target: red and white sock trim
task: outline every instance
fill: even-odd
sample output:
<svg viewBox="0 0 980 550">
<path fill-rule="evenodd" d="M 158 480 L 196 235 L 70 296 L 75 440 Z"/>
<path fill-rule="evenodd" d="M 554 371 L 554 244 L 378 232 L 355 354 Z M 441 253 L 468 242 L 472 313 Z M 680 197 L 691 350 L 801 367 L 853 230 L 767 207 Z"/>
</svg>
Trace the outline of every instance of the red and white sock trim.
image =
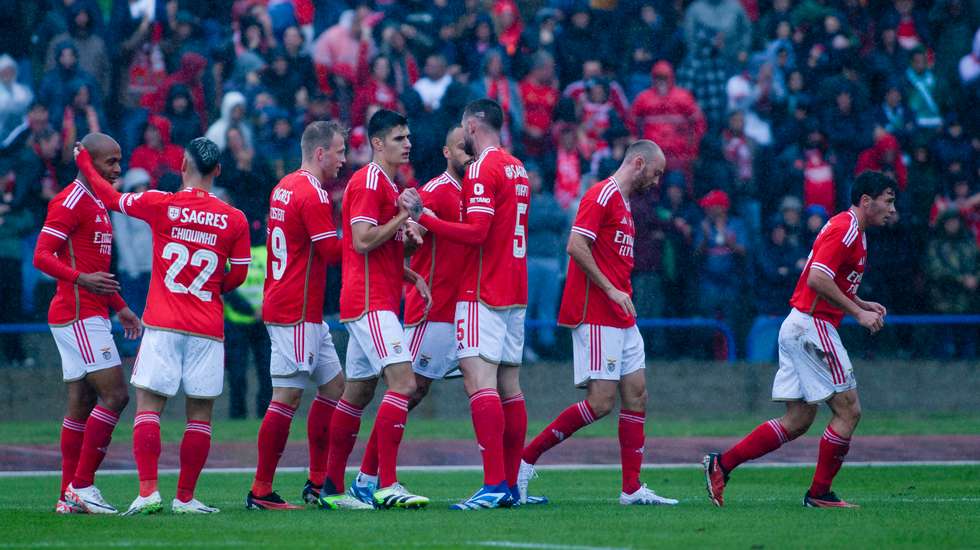
<svg viewBox="0 0 980 550">
<path fill-rule="evenodd" d="M 629 412 L 625 411 L 621 411 L 618 418 L 622 421 L 635 423 L 640 424 L 645 424 L 645 416 L 641 416 L 634 413 Z"/>
<path fill-rule="evenodd" d="M 583 421 L 587 424 L 591 424 L 596 420 L 592 412 L 590 407 L 586 401 L 582 401 L 575 404 L 577 409 Z"/>
<path fill-rule="evenodd" d="M 114 427 L 117 423 L 119 418 L 118 414 L 110 410 L 97 405 L 92 411 L 90 417 L 100 421 L 110 426 Z"/>
<path fill-rule="evenodd" d="M 782 425 L 777 419 L 771 419 L 767 421 L 767 425 L 774 431 L 779 439 L 781 444 L 786 444 L 790 439 L 788 433 Z"/>
<path fill-rule="evenodd" d="M 342 413 L 346 414 L 355 418 L 360 418 L 363 413 L 363 408 L 358 408 L 342 399 L 337 402 L 336 411 Z"/>
<path fill-rule="evenodd" d="M 269 412 L 282 415 L 289 419 L 292 419 L 295 413 L 295 409 L 281 403 L 273 401 L 269 405 L 267 409 L 267 413 Z"/>
<path fill-rule="evenodd" d="M 135 414 L 134 427 L 145 424 L 153 424 L 160 425 L 160 413 L 146 411 Z"/>
<path fill-rule="evenodd" d="M 326 398 L 318 395 L 314 400 L 323 404 L 332 407 L 337 407 L 338 401 Z"/>
<path fill-rule="evenodd" d="M 388 404 L 406 412 L 408 409 L 408 399 L 394 392 L 389 391 L 384 394 L 382 400 L 382 404 Z"/>
<path fill-rule="evenodd" d="M 471 404 L 476 402 L 477 400 L 487 398 L 494 398 L 499 399 L 499 394 L 497 390 L 492 388 L 487 388 L 476 391 L 472 394 L 469 399 Z"/>
<path fill-rule="evenodd" d="M 849 446 L 850 442 L 850 438 L 843 438 L 839 436 L 829 427 L 825 430 L 822 437 L 828 441 L 828 442 L 843 446 Z"/>
<path fill-rule="evenodd" d="M 504 399 L 502 399 L 502 405 L 524 401 L 524 396 L 522 392 L 518 394 Z"/>
<path fill-rule="evenodd" d="M 212 434 L 211 426 L 210 423 L 201 421 L 188 421 L 185 430 L 185 434 L 188 432 L 196 432 L 204 434 L 210 437 Z"/>
<path fill-rule="evenodd" d="M 65 417 L 63 420 L 63 427 L 66 429 L 78 432 L 85 432 L 85 421 L 80 421 Z"/>
</svg>

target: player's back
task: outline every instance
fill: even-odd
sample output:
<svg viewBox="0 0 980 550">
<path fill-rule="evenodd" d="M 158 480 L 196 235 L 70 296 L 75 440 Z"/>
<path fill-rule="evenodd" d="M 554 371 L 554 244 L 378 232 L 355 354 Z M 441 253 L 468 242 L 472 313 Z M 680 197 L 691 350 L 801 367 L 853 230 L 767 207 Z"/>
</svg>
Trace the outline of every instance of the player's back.
<svg viewBox="0 0 980 550">
<path fill-rule="evenodd" d="M 244 214 L 205 191 L 193 188 L 186 188 L 174 194 L 150 192 L 129 198 L 125 194 L 120 201 L 126 212 L 145 219 L 152 227 L 154 250 L 150 287 L 143 319 L 146 326 L 218 339 L 223 338 L 223 303 L 221 295 L 226 263 L 247 265 L 250 260 L 248 226 Z M 139 205 L 150 196 L 153 212 L 139 212 Z"/>
<path fill-rule="evenodd" d="M 807 283 L 811 270 L 816 269 L 831 277 L 840 290 L 851 299 L 855 298 L 863 276 L 866 262 L 866 236 L 859 226 L 856 216 L 850 209 L 836 215 L 827 222 L 816 238 L 805 267 L 799 278 L 790 302 L 791 307 L 838 326 L 844 315 L 843 311 L 820 297 Z"/>
<path fill-rule="evenodd" d="M 460 300 L 467 301 L 476 300 L 494 308 L 525 307 L 527 302 L 527 217 L 530 200 L 530 189 L 524 164 L 510 154 L 494 147 L 489 147 L 468 168 L 463 189 L 463 201 L 466 216 L 491 214 L 492 219 L 486 239 L 467 264 L 460 290 Z"/>
<path fill-rule="evenodd" d="M 322 322 L 327 262 L 325 258 L 317 258 L 313 243 L 338 236 L 332 218 L 332 208 L 328 194 L 314 176 L 303 169 L 286 175 L 273 190 L 270 197 L 267 244 L 268 260 L 263 303 L 263 319 L 266 323 L 288 325 L 304 322 L 318 323 Z"/>
</svg>

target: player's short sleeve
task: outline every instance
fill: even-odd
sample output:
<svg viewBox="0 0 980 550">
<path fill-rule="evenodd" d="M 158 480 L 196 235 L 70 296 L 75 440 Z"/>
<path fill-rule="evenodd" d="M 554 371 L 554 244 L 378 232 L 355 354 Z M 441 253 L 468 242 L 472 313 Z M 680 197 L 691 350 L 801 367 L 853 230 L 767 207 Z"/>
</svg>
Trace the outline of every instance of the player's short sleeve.
<svg viewBox="0 0 980 550">
<path fill-rule="evenodd" d="M 40 232 L 62 240 L 66 240 L 70 234 L 74 231 L 78 224 L 79 220 L 75 211 L 66 207 L 61 201 L 56 202 L 52 201 L 49 205 L 47 215 L 43 226 Z"/>
<path fill-rule="evenodd" d="M 368 223 L 374 226 L 378 225 L 380 202 L 383 198 L 383 193 L 377 186 L 372 189 L 365 185 L 356 185 L 348 189 L 345 199 L 349 202 L 350 225 L 361 222 Z"/>
<path fill-rule="evenodd" d="M 478 162 L 470 167 L 463 187 L 464 191 L 464 207 L 467 215 L 481 214 L 494 215 L 495 209 L 496 180 L 492 167 L 485 162 Z"/>
<path fill-rule="evenodd" d="M 573 224 L 571 228 L 571 232 L 581 235 L 593 241 L 597 240 L 597 235 L 601 226 L 604 210 L 592 197 L 585 198 L 581 201 Z"/>
<path fill-rule="evenodd" d="M 316 242 L 324 239 L 337 237 L 337 233 L 333 218 L 333 208 L 325 192 L 308 198 L 302 203 L 300 214 L 303 224 L 311 241 Z"/>
<path fill-rule="evenodd" d="M 171 194 L 164 192 L 151 190 L 150 191 L 135 193 L 125 193 L 120 195 L 118 207 L 121 212 L 129 216 L 143 220 L 150 223 L 159 216 L 159 211 L 168 201 Z"/>
<path fill-rule="evenodd" d="M 858 229 L 853 226 L 839 226 L 833 225 L 827 227 L 818 237 L 814 245 L 811 267 L 823 272 L 832 278 L 836 277 L 837 270 L 847 257 L 858 235 Z"/>
<path fill-rule="evenodd" d="M 242 212 L 236 210 L 234 214 L 235 226 L 236 230 L 228 260 L 231 265 L 248 265 L 251 260 L 251 246 L 249 228 L 248 222 Z"/>
</svg>

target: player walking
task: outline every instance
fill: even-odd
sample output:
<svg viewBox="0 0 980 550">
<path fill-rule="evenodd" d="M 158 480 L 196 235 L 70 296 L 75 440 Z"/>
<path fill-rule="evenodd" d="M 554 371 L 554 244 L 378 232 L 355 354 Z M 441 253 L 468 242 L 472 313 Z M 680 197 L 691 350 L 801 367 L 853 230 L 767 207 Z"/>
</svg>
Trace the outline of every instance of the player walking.
<svg viewBox="0 0 980 550">
<path fill-rule="evenodd" d="M 359 430 L 361 413 L 373 398 L 379 377 L 384 376 L 387 388 L 377 413 L 374 428 L 378 451 L 378 489 L 373 492 L 373 504 L 380 508 L 416 508 L 428 505 L 429 498 L 409 493 L 397 480 L 397 455 L 407 420 L 408 403 L 416 388 L 407 341 L 398 317 L 403 280 L 413 284 L 430 304 L 431 300 L 425 281 L 417 274 L 404 266 L 405 248 L 403 227 L 413 211 L 421 213 L 421 201 L 415 189 L 400 191 L 393 178 L 399 167 L 408 162 L 411 146 L 407 121 L 402 115 L 388 110 L 378 110 L 368 122 L 368 134 L 373 150 L 373 162 L 354 173 L 345 190 L 342 209 L 343 251 L 340 315 L 350 334 L 346 358 L 347 382 L 331 419 L 327 471 L 320 498 L 321 507 L 332 509 L 345 507 L 352 499 L 344 493 L 344 471 Z"/>
<path fill-rule="evenodd" d="M 467 170 L 462 187 L 462 203 L 465 210 L 463 223 L 447 222 L 427 211 L 419 223 L 439 238 L 467 245 L 469 256 L 465 262 L 456 262 L 462 269 L 455 314 L 457 352 L 470 404 L 475 433 L 482 452 L 484 467 L 484 485 L 470 498 L 452 507 L 461 510 L 508 506 L 517 501 L 517 474 L 527 426 L 526 409 L 519 382 L 519 367 L 522 361 L 527 290 L 526 241 L 530 191 L 524 166 L 521 162 L 500 148 L 500 135 L 503 119 L 501 107 L 493 100 L 482 99 L 471 102 L 465 109 L 461 120 L 467 153 L 479 152 Z"/>
<path fill-rule="evenodd" d="M 679 501 L 660 496 L 639 481 L 644 449 L 644 430 L 647 395 L 645 380 L 645 356 L 643 339 L 636 325 L 630 278 L 634 263 L 635 229 L 628 199 L 632 192 L 642 192 L 657 184 L 664 171 L 665 159 L 662 150 L 652 141 L 641 139 L 628 147 L 621 165 L 611 177 L 591 187 L 583 196 L 568 240 L 569 264 L 558 324 L 572 328 L 574 384 L 587 389 L 586 399 L 567 408 L 524 449 L 518 480 L 521 500 L 526 499 L 529 481 L 534 477 L 534 465 L 542 454 L 569 437 L 579 429 L 609 414 L 615 405 L 617 394 L 621 395 L 622 405 L 619 417 L 619 438 L 622 469 L 622 491 L 618 501 L 623 505 L 674 505 Z"/>
<path fill-rule="evenodd" d="M 48 321 L 62 361 L 63 375 L 68 391 L 68 405 L 61 432 L 62 481 L 55 512 L 116 513 L 116 509 L 105 501 L 100 492 L 93 484 L 95 473 L 104 457 L 120 413 L 126 406 L 129 399 L 108 317 L 109 307 L 116 312 L 128 338 L 136 338 L 143 332 L 140 320 L 127 306 L 119 294 L 119 284 L 108 271 L 110 265 L 113 233 L 108 213 L 103 203 L 92 193 L 92 182 L 81 172 L 75 180 L 49 202 L 48 211 L 34 254 L 34 266 L 57 281 L 56 293 L 49 307 Z M 120 176 L 121 151 L 118 142 L 103 134 L 90 134 L 83 140 L 91 149 L 94 168 L 102 178 L 114 181 Z"/>
<path fill-rule="evenodd" d="M 851 191 L 852 207 L 830 219 L 818 235 L 790 302 L 793 309 L 782 324 L 779 335 L 779 367 L 773 383 L 772 400 L 786 402 L 786 413 L 780 418 L 766 421 L 726 452 L 709 454 L 703 459 L 708 493 L 714 505 L 723 506 L 723 495 L 730 473 L 739 465 L 767 454 L 807 432 L 814 420 L 820 402 L 826 402 L 834 413 L 820 441 L 817 465 L 811 486 L 803 498 L 803 506 L 848 508 L 858 506 L 844 501 L 830 490 L 832 481 L 842 465 L 861 414 L 856 381 L 848 355 L 836 330 L 844 315 L 849 314 L 873 334 L 884 326 L 885 306 L 858 298 L 857 291 L 864 274 L 867 254 L 865 231 L 868 226 L 883 226 L 895 212 L 896 182 L 880 172 L 865 172 L 857 177 Z"/>
<path fill-rule="evenodd" d="M 333 220 L 333 209 L 322 181 L 335 178 L 345 161 L 345 129 L 335 122 L 317 121 L 306 127 L 301 138 L 302 163 L 300 169 L 284 177 L 271 193 L 267 242 L 268 262 L 263 302 L 263 316 L 271 341 L 272 399 L 258 433 L 258 462 L 252 487 L 246 498 L 246 508 L 279 510 L 300 509 L 283 500 L 272 488 L 275 471 L 287 440 L 291 422 L 308 380 L 317 387 L 317 395 L 310 408 L 307 424 L 310 462 L 309 478 L 301 494 L 305 503 L 316 503 L 325 478 L 329 423 L 345 383 L 328 324 L 323 321 L 324 285 L 328 265 L 340 262 L 341 246 Z M 354 500 L 353 507 L 372 508 Z"/>
<path fill-rule="evenodd" d="M 430 235 L 412 256 L 410 264 L 411 269 L 423 276 L 431 291 L 432 307 L 427 311 L 425 298 L 414 286 L 408 289 L 405 300 L 405 314 L 406 338 L 415 376 L 416 390 L 409 400 L 409 410 L 415 407 L 426 395 L 433 381 L 444 377 L 457 366 L 456 355 L 456 342 L 453 325 L 457 288 L 457 265 L 466 252 L 461 245 Z M 447 133 L 443 154 L 447 161 L 446 170 L 420 188 L 419 193 L 424 204 L 442 220 L 459 221 L 461 216 L 460 203 L 461 181 L 464 170 L 471 157 L 465 151 L 462 128 L 458 124 Z M 368 503 L 373 502 L 373 494 L 377 486 L 378 457 L 376 432 L 372 432 L 366 448 L 358 476 L 348 489 L 348 495 Z"/>
<path fill-rule="evenodd" d="M 180 473 L 172 509 L 174 513 L 216 513 L 218 509 L 203 504 L 194 498 L 194 489 L 209 452 L 213 401 L 222 392 L 224 363 L 222 294 L 231 291 L 244 281 L 250 259 L 250 243 L 248 225 L 243 213 L 221 201 L 209 192 L 220 170 L 218 147 L 205 137 L 190 141 L 185 151 L 181 172 L 184 187 L 178 193 L 150 192 L 118 194 L 107 181 L 95 174 L 86 148 L 78 156 L 79 169 L 93 182 L 97 195 L 106 199 L 109 208 L 146 221 L 153 231 L 153 261 L 150 286 L 144 318 L 146 328 L 130 381 L 137 389 L 137 410 L 134 425 L 133 446 L 141 490 L 126 515 L 152 513 L 162 510 L 161 498 L 157 488 L 158 461 L 161 450 L 159 417 L 169 397 L 173 397 L 182 384 L 186 397 L 187 424 L 180 449 Z M 225 272 L 226 263 L 231 263 L 231 271 Z"/>
</svg>

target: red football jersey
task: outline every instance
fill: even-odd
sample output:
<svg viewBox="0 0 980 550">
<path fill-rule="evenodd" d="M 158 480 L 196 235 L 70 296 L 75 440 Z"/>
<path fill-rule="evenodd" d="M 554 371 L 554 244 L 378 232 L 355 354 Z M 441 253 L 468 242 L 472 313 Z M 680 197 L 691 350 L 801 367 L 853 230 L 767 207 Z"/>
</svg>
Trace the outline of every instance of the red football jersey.
<svg viewBox="0 0 980 550">
<path fill-rule="evenodd" d="M 581 200 L 571 232 L 581 235 L 593 241 L 592 254 L 599 269 L 617 289 L 632 295 L 631 275 L 634 265 L 634 247 L 635 229 L 628 201 L 621 191 L 615 179 L 611 177 L 589 188 Z M 635 319 L 616 304 L 593 282 L 586 275 L 574 260 L 570 258 L 558 320 L 561 326 L 575 327 L 583 323 L 627 329 L 635 324 Z"/>
<path fill-rule="evenodd" d="M 340 316 L 342 321 L 357 320 L 369 311 L 399 311 L 404 273 L 404 249 L 401 228 L 394 237 L 366 254 L 359 253 L 353 248 L 352 223 L 364 222 L 376 226 L 384 225 L 398 214 L 397 199 L 401 191 L 376 162 L 372 162 L 353 174 L 344 192 L 342 207 L 343 252 L 342 259 L 342 286 L 340 298 Z"/>
<path fill-rule="evenodd" d="M 243 213 L 218 199 L 212 194 L 199 189 L 186 188 L 176 193 L 154 191 L 121 194 L 118 203 L 119 210 L 127 215 L 147 221 L 153 231 L 153 256 L 150 286 L 142 322 L 148 327 L 174 331 L 215 339 L 224 339 L 222 288 L 226 264 L 247 265 L 250 261 L 250 243 L 248 223 Z"/>
<path fill-rule="evenodd" d="M 49 201 L 47 216 L 41 231 L 43 239 L 52 237 L 61 241 L 60 247 L 54 250 L 59 262 L 69 269 L 81 273 L 108 272 L 110 268 L 113 233 L 108 213 L 103 202 L 95 197 L 82 183 L 76 180 Z M 107 318 L 109 305 L 114 301 L 114 295 L 100 295 L 92 293 L 71 280 L 58 277 L 56 287 L 56 293 L 49 307 L 48 322 L 53 325 L 65 325 L 81 319 L 95 316 Z"/>
<path fill-rule="evenodd" d="M 859 228 L 857 218 L 850 209 L 830 219 L 817 236 L 805 267 L 799 279 L 790 302 L 791 306 L 798 310 L 830 323 L 838 327 L 845 313 L 825 300 L 820 299 L 816 292 L 806 284 L 811 269 L 817 269 L 832 277 L 840 290 L 851 299 L 855 298 L 864 273 L 867 254 L 866 235 Z"/>
<path fill-rule="evenodd" d="M 458 301 L 479 301 L 492 308 L 526 307 L 527 301 L 527 218 L 530 200 L 530 189 L 525 168 L 520 161 L 508 153 L 490 146 L 468 167 L 462 188 L 462 203 L 465 209 L 464 217 L 468 222 L 471 218 L 491 216 L 487 238 L 476 248 L 475 255 L 462 266 L 462 275 L 458 295 Z"/>
<path fill-rule="evenodd" d="M 415 325 L 424 320 L 436 322 L 454 322 L 459 266 L 465 262 L 467 251 L 465 246 L 439 237 L 431 233 L 424 236 L 423 243 L 413 255 L 410 264 L 411 269 L 422 276 L 430 288 L 433 303 L 428 315 L 424 316 L 425 302 L 414 285 L 407 285 L 405 304 L 405 326 Z M 462 220 L 461 203 L 461 184 L 447 172 L 437 176 L 419 189 L 424 205 L 435 213 L 441 219 L 458 223 Z"/>
<path fill-rule="evenodd" d="M 328 239 L 338 239 L 329 196 L 318 179 L 308 172 L 299 170 L 284 177 L 271 193 L 268 228 L 267 249 L 268 255 L 263 304 L 263 319 L 267 324 L 292 325 L 302 322 L 322 323 L 327 265 L 336 258 L 322 258 L 315 252 L 315 243 Z"/>
</svg>

